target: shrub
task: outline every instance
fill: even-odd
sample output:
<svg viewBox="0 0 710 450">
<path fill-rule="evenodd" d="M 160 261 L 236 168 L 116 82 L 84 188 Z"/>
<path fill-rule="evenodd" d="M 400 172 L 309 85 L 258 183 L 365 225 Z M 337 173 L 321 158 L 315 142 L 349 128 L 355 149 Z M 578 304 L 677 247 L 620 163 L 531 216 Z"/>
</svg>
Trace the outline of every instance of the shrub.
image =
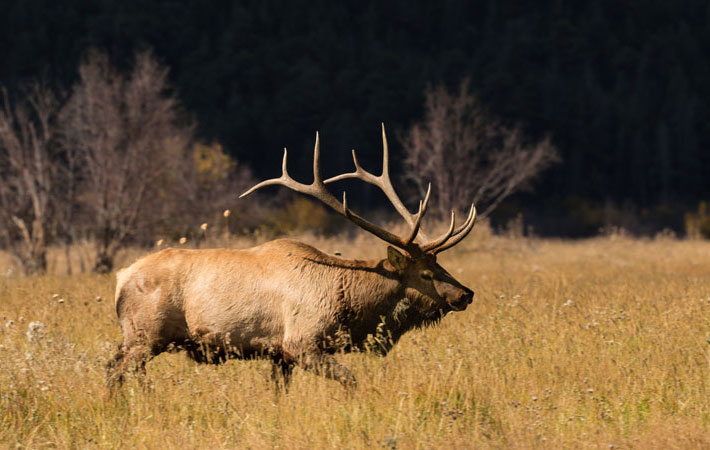
<svg viewBox="0 0 710 450">
<path fill-rule="evenodd" d="M 710 203 L 703 201 L 698 204 L 697 213 L 687 212 L 684 217 L 685 230 L 688 237 L 695 239 L 701 238 L 710 239 Z"/>
</svg>

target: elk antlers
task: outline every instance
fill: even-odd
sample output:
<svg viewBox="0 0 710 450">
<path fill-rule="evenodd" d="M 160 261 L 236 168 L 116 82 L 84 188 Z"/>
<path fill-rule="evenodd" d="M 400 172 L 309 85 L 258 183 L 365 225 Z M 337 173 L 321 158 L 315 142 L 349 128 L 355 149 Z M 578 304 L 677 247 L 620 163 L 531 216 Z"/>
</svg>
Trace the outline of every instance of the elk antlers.
<svg viewBox="0 0 710 450">
<path fill-rule="evenodd" d="M 382 128 L 383 150 L 383 166 L 381 175 L 376 176 L 362 168 L 357 159 L 355 150 L 352 151 L 355 172 L 335 176 L 323 181 L 320 172 L 320 155 L 319 136 L 316 132 L 313 167 L 314 181 L 309 185 L 297 182 L 287 172 L 287 152 L 285 148 L 282 166 L 282 175 L 278 178 L 269 179 L 259 183 L 240 195 L 240 199 L 265 186 L 272 185 L 281 185 L 300 193 L 312 196 L 335 210 L 360 227 L 387 242 L 408 252 L 412 256 L 425 253 L 436 254 L 454 246 L 469 234 L 475 224 L 476 212 L 475 206 L 472 204 L 467 218 L 461 226 L 455 228 L 455 212 L 451 211 L 451 223 L 447 232 L 432 240 L 427 240 L 421 228 L 421 221 L 427 210 L 431 189 L 430 184 L 424 200 L 419 202 L 419 208 L 417 214 L 411 214 L 397 194 L 392 185 L 389 173 L 389 150 L 383 123 Z M 398 212 L 410 226 L 410 231 L 405 238 L 397 236 L 357 215 L 348 208 L 346 195 L 343 191 L 343 203 L 339 202 L 326 188 L 325 184 L 352 178 L 360 179 L 381 189 Z M 418 235 L 426 242 L 415 242 Z"/>
</svg>

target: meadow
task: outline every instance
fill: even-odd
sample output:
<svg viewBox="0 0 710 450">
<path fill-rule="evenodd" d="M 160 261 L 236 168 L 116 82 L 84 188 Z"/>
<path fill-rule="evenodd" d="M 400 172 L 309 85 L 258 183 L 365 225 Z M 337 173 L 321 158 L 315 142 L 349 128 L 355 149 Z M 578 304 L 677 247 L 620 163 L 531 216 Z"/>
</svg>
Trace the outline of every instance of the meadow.
<svg viewBox="0 0 710 450">
<path fill-rule="evenodd" d="M 113 304 L 114 275 L 64 274 L 61 251 L 54 250 L 48 275 L 27 278 L 16 276 L 6 255 L 0 261 L 0 448 L 210 448 L 280 449 L 341 448 L 367 449 L 548 448 L 661 449 L 710 448 L 710 242 L 672 238 L 640 239 L 618 236 L 572 241 L 492 236 L 483 227 L 454 249 L 441 255 L 440 264 L 477 293 L 467 311 L 449 314 L 438 326 L 409 332 L 385 359 L 365 353 L 336 356 L 359 378 L 358 390 L 348 394 L 339 384 L 296 369 L 290 391 L 278 394 L 269 380 L 269 364 L 263 361 L 231 361 L 221 366 L 198 365 L 180 354 L 162 354 L 148 365 L 148 388 L 130 379 L 118 395 L 110 399 L 104 392 L 104 366 L 121 339 Z M 340 251 L 345 257 L 385 257 L 384 245 L 364 236 L 323 238 L 307 236 L 303 239 L 328 252 Z M 134 249 L 122 255 L 121 263 L 126 265 L 143 251 Z M 250 239 L 232 240 L 220 244 L 241 247 L 251 245 Z"/>
</svg>

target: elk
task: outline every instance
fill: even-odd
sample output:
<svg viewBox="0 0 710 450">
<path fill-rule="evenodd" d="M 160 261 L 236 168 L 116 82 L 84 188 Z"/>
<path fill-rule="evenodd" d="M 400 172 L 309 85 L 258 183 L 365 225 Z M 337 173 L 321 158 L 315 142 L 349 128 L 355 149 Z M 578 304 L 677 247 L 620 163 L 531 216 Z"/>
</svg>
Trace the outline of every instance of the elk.
<svg viewBox="0 0 710 450">
<path fill-rule="evenodd" d="M 289 176 L 285 148 L 281 176 L 260 182 L 240 196 L 246 196 L 266 186 L 279 185 L 313 197 L 327 205 L 358 226 L 389 244 L 386 258 L 372 261 L 350 260 L 329 255 L 296 240 L 280 239 L 247 249 L 167 249 L 144 257 L 117 274 L 115 306 L 124 339 L 117 353 L 107 365 L 107 385 L 111 391 L 122 383 L 125 371 L 132 368 L 140 375 L 145 375 L 145 363 L 164 351 L 185 350 L 190 358 L 201 363 L 220 363 L 232 358 L 268 358 L 273 362 L 272 378 L 286 386 L 294 366 L 338 381 L 348 388 L 356 385 L 355 377 L 333 357 L 335 352 L 369 349 L 385 355 L 404 333 L 414 328 L 436 323 L 448 312 L 464 310 L 472 301 L 474 293 L 455 279 L 436 262 L 437 254 L 461 242 L 473 228 L 477 214 L 473 203 L 465 221 L 457 227 L 454 211 L 448 231 L 435 238 L 426 239 L 420 223 L 427 210 L 431 190 L 419 204 L 418 213 L 412 214 L 398 197 L 390 180 L 387 141 L 383 125 L 383 167 L 381 175 L 377 176 L 361 168 L 353 149 L 355 171 L 323 180 L 321 176 L 319 136 L 316 132 L 313 165 L 314 180 L 310 185 L 299 183 Z M 358 179 L 380 188 L 410 228 L 406 235 L 399 236 L 364 219 L 349 209 L 345 193 L 341 203 L 324 185 L 348 178 Z"/>
</svg>

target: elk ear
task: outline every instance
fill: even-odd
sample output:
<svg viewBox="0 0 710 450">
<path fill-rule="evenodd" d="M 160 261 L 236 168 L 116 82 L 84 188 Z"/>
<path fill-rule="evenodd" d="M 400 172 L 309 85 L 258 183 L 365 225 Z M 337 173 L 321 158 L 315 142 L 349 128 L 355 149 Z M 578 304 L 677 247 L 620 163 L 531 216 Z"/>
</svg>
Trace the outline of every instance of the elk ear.
<svg viewBox="0 0 710 450">
<path fill-rule="evenodd" d="M 387 246 L 388 256 L 388 261 L 396 270 L 400 272 L 404 270 L 407 264 L 407 258 L 395 248 L 391 246 Z"/>
</svg>

